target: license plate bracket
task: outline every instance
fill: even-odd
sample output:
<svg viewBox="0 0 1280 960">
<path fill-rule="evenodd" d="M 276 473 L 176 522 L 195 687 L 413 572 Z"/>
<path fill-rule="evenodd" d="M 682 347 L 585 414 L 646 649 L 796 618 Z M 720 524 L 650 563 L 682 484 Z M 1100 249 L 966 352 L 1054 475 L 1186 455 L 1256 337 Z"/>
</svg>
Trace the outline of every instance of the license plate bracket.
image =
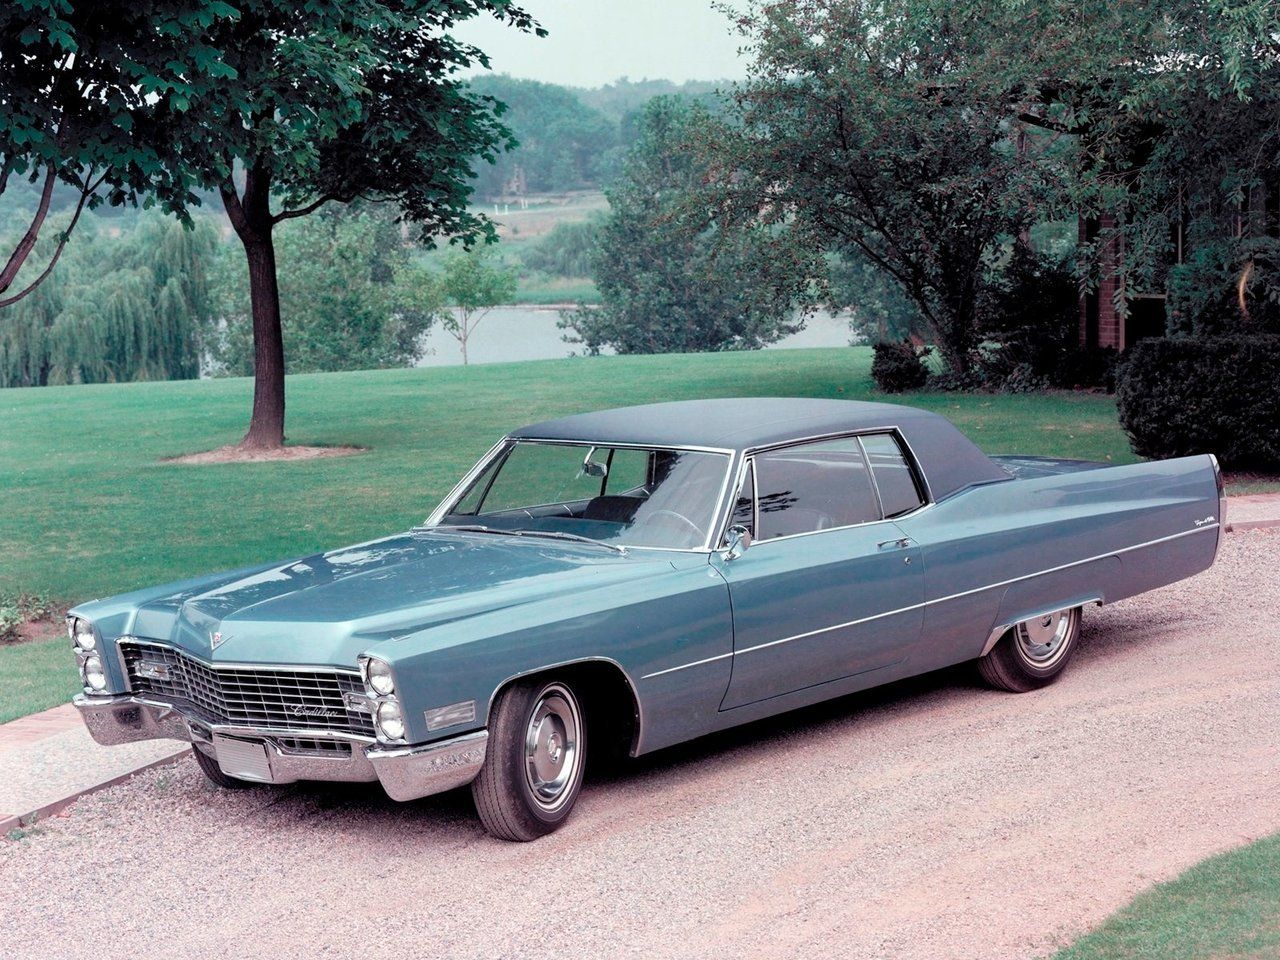
<svg viewBox="0 0 1280 960">
<path fill-rule="evenodd" d="M 270 761 L 265 743 L 261 741 L 245 740 L 215 734 L 212 738 L 215 755 L 221 770 L 229 776 L 256 782 L 273 783 Z"/>
</svg>

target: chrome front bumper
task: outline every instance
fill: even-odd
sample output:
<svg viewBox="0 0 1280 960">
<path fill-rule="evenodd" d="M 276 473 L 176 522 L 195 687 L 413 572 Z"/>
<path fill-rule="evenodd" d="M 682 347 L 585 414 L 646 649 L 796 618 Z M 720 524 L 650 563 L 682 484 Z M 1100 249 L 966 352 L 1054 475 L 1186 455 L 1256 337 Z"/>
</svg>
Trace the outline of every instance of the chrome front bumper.
<svg viewBox="0 0 1280 960">
<path fill-rule="evenodd" d="M 93 696 L 81 694 L 72 700 L 95 742 L 111 745 L 151 739 L 175 739 L 189 742 L 209 756 L 215 758 L 214 737 L 223 737 L 260 742 L 265 746 L 269 773 L 254 779 L 279 785 L 304 780 L 362 782 L 380 781 L 388 795 L 398 801 L 412 800 L 468 784 L 477 775 L 486 755 L 488 731 L 481 730 L 444 741 L 415 746 L 381 745 L 369 738 L 323 730 L 286 730 L 211 724 L 184 715 L 173 705 L 132 695 Z M 349 746 L 340 753 L 291 750 L 287 744 L 314 739 Z"/>
</svg>

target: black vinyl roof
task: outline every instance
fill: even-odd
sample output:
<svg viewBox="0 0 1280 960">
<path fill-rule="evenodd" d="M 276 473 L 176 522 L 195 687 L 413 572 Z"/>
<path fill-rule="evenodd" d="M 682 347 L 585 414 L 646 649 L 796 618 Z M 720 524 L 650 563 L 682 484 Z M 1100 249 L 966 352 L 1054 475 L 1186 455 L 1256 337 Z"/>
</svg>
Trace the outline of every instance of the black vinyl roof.
<svg viewBox="0 0 1280 960">
<path fill-rule="evenodd" d="M 591 412 L 533 424 L 511 432 L 512 437 L 661 446 L 690 446 L 742 451 L 800 439 L 881 428 L 898 430 L 904 436 L 925 475 L 933 498 L 938 500 L 970 485 L 1010 479 L 1010 474 L 986 456 L 946 419 L 929 411 L 898 404 L 799 398 L 727 398 L 658 403 Z"/>
</svg>

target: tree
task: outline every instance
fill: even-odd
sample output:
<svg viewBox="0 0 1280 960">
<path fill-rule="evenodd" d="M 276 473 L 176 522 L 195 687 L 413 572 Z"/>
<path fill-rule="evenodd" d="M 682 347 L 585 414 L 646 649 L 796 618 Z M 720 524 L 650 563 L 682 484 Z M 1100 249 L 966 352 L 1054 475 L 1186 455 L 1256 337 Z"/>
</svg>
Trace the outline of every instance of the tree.
<svg viewBox="0 0 1280 960">
<path fill-rule="evenodd" d="M 834 311 L 848 311 L 850 315 L 850 328 L 857 341 L 884 342 L 900 342 L 913 337 L 920 338 L 928 332 L 923 325 L 918 308 L 904 293 L 901 286 L 894 278 L 868 259 L 855 247 L 828 255 L 826 297 L 829 308 Z"/>
<path fill-rule="evenodd" d="M 50 276 L 83 212 L 104 203 L 136 205 L 141 195 L 182 216 L 193 199 L 183 164 L 171 162 L 170 134 L 163 121 L 170 100 L 197 98 L 225 76 L 226 66 L 215 59 L 198 60 L 178 71 L 205 32 L 235 17 L 237 11 L 226 3 L 197 0 L 157 0 L 144 4 L 122 0 L 24 0 L 0 6 L 0 195 L 31 201 L 25 225 L 0 266 L 0 308 L 15 304 Z M 43 265 L 33 277 L 23 272 L 23 283 L 14 288 L 56 206 L 59 184 L 69 195 L 69 216 L 53 243 L 44 245 Z M 7 192 L 24 181 L 36 190 Z"/>
<path fill-rule="evenodd" d="M 1117 308 L 1137 293 L 1171 293 L 1171 330 L 1194 328 L 1196 319 L 1179 314 L 1212 303 L 1215 311 L 1236 299 L 1235 321 L 1249 324 L 1251 298 L 1262 311 L 1280 294 L 1257 282 L 1256 269 L 1272 275 L 1270 244 L 1251 240 L 1266 233 L 1267 197 L 1280 179 L 1280 7 L 1268 0 L 1160 0 L 1136 5 L 1104 0 L 1004 0 L 981 41 L 990 54 L 983 66 L 1006 95 L 1016 122 L 1070 142 L 1075 162 L 1064 168 L 1059 202 L 1093 221 L 1096 236 L 1078 249 L 1077 275 L 1088 284 L 1097 280 L 1100 263 L 1113 260 L 1119 279 Z M 1195 263 L 1169 269 L 1178 252 L 1170 239 L 1176 235 Z M 1211 292 L 1202 287 L 1216 278 L 1222 287 Z"/>
<path fill-rule="evenodd" d="M 247 448 L 272 448 L 284 443 L 284 354 L 274 230 L 282 222 L 311 214 L 328 202 L 392 202 L 426 245 L 442 234 L 471 242 L 493 238 L 492 225 L 466 208 L 475 160 L 491 160 L 511 138 L 496 116 L 500 108 L 492 99 L 470 93 L 457 71 L 487 61 L 482 51 L 453 39 L 446 31 L 460 21 L 487 11 L 522 29 L 543 33 L 511 0 L 313 0 L 301 7 L 289 0 L 240 0 L 238 18 L 217 21 L 186 56 L 193 63 L 218 62 L 230 76 L 200 97 L 169 100 L 174 154 L 191 169 L 200 185 L 217 190 L 247 257 L 253 327 L 255 388 L 251 423 L 242 443 Z"/>
<path fill-rule="evenodd" d="M 620 353 L 682 352 L 760 348 L 802 328 L 812 302 L 813 280 L 823 272 L 810 243 L 789 226 L 739 222 L 727 226 L 717 219 L 714 200 L 728 181 L 702 155 L 700 135 L 710 121 L 706 111 L 677 98 L 657 97 L 646 107 L 637 144 L 624 161 L 622 172 L 607 192 L 611 211 L 600 229 L 593 274 L 603 303 L 599 308 L 581 308 L 561 320 L 571 342 L 584 344 L 590 354 L 608 346 Z"/>
<path fill-rule="evenodd" d="M 1046 150 L 1052 136 L 1022 129 L 1011 109 L 1006 77 L 989 53 L 994 7 L 990 2 L 938 0 L 852 0 L 835 4 L 819 0 L 783 0 L 753 4 L 738 20 L 755 58 L 751 77 L 736 90 L 735 126 L 725 125 L 723 160 L 742 173 L 732 200 L 744 217 L 800 217 L 838 250 L 852 248 L 897 280 L 919 311 L 949 368 L 963 378 L 973 370 L 979 340 L 977 319 L 992 258 L 1006 238 L 1019 235 L 1037 217 L 1050 212 L 1057 163 Z"/>
<path fill-rule="evenodd" d="M 493 264 L 490 248 L 479 247 L 471 250 L 456 252 L 447 257 L 439 283 L 444 302 L 454 310 L 443 315 L 442 324 L 460 345 L 464 365 L 468 364 L 468 341 L 476 327 L 494 306 L 510 301 L 516 290 L 517 278 L 513 271 Z"/>
<path fill-rule="evenodd" d="M 494 98 L 506 105 L 505 120 L 519 146 L 500 156 L 495 164 L 481 171 L 476 184 L 477 194 L 492 197 L 514 192 L 546 192 L 574 190 L 598 186 L 601 180 L 601 166 L 615 143 L 617 135 L 616 125 L 598 111 L 587 106 L 570 88 L 506 76 L 481 76 L 471 82 L 470 89 L 475 94 Z M 510 189 L 517 180 L 522 181 L 522 190 Z"/>
<path fill-rule="evenodd" d="M 210 269 L 220 239 L 209 217 L 197 217 L 191 228 L 153 211 L 133 223 L 112 222 L 112 230 L 98 217 L 87 217 L 77 244 L 69 248 L 60 269 L 30 295 L 8 309 L 0 330 L 0 387 L 194 378 L 200 375 L 203 348 L 211 326 Z M 41 245 L 59 242 L 47 236 Z"/>
<path fill-rule="evenodd" d="M 326 209 L 311 217 L 282 224 L 277 233 L 276 249 L 280 274 L 282 336 L 288 373 L 397 367 L 412 364 L 420 355 L 422 337 L 443 311 L 437 283 L 413 265 L 391 210 L 359 205 Z M 238 245 L 227 244 L 220 252 L 214 295 L 219 326 L 210 339 L 210 352 L 218 372 L 234 375 L 253 374 L 253 329 L 248 286 Z"/>
</svg>

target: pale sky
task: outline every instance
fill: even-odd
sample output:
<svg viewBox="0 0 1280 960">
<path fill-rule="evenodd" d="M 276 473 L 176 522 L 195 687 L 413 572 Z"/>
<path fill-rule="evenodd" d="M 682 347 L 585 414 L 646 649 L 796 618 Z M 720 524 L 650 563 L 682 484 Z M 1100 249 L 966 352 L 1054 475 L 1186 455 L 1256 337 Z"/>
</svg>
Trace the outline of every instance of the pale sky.
<svg viewBox="0 0 1280 960">
<path fill-rule="evenodd" d="M 597 87 L 625 76 L 630 79 L 709 80 L 742 79 L 746 66 L 737 53 L 741 38 L 730 32 L 730 21 L 707 0 L 527 0 L 521 5 L 551 33 L 542 40 L 500 24 L 486 16 L 464 24 L 453 31 L 458 38 L 474 44 L 489 53 L 493 72 L 573 86 Z"/>
</svg>

